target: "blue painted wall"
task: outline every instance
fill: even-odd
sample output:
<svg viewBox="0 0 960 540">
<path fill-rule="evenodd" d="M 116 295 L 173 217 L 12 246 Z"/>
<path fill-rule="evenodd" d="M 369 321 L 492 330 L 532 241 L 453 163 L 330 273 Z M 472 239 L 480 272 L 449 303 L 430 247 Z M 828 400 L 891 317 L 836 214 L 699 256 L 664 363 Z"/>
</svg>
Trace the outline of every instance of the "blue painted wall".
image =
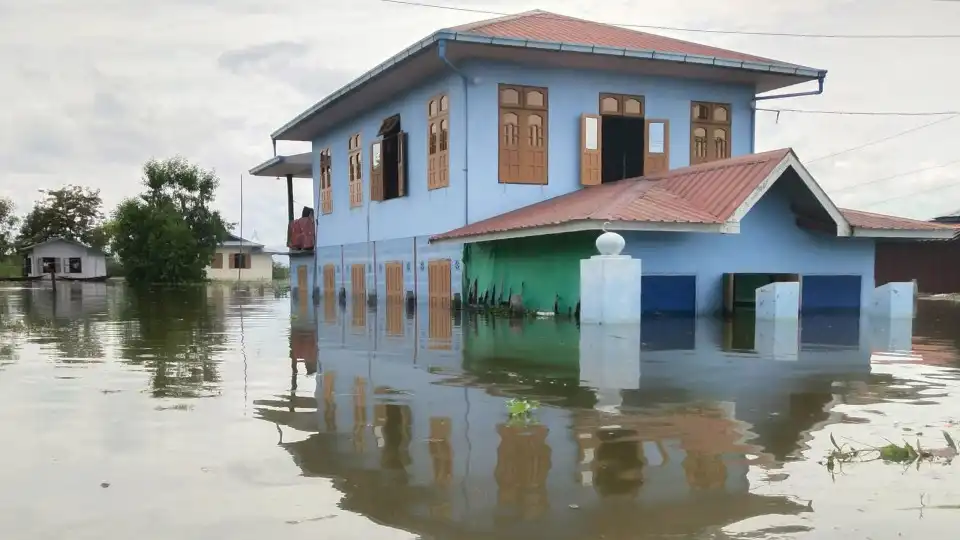
<svg viewBox="0 0 960 540">
<path fill-rule="evenodd" d="M 326 246 L 432 235 L 464 225 L 468 216 L 472 222 L 579 189 L 580 115 L 598 112 L 599 93 L 609 92 L 645 96 L 647 118 L 669 119 L 671 169 L 689 165 L 689 150 L 691 101 L 729 102 L 732 107 L 732 155 L 749 154 L 753 149 L 750 101 L 754 95 L 753 88 L 681 79 L 631 76 L 608 72 L 534 68 L 494 62 L 472 62 L 461 67 L 476 81 L 465 89 L 462 79 L 453 73 L 434 79 L 388 103 L 377 107 L 352 122 L 320 135 L 313 142 L 315 167 L 318 171 L 320 149 L 331 148 L 334 209 L 331 215 L 318 214 L 318 246 Z M 504 83 L 547 87 L 549 94 L 549 184 L 545 186 L 499 184 L 498 179 L 498 85 Z M 409 134 L 407 196 L 386 202 L 369 202 L 369 148 L 384 118 L 399 112 L 403 129 Z M 450 187 L 437 190 L 426 190 L 427 100 L 443 91 L 450 95 Z M 347 179 L 347 140 L 358 131 L 362 134 L 364 207 L 350 209 Z M 465 153 L 469 152 L 469 197 L 465 201 Z M 469 122 L 469 149 L 464 145 Z"/>
<path fill-rule="evenodd" d="M 317 213 L 317 246 L 355 244 L 370 241 L 430 235 L 464 225 L 463 136 L 463 86 L 459 76 L 449 75 L 430 81 L 386 104 L 374 108 L 352 122 L 322 134 L 313 141 L 315 208 L 320 208 L 318 184 L 319 151 L 330 147 L 332 155 L 333 213 L 327 214 Z M 408 133 L 408 163 L 407 196 L 383 202 L 371 202 L 369 181 L 370 149 L 384 118 L 400 113 L 402 129 Z M 450 107 L 450 188 L 428 190 L 426 178 L 427 144 L 427 105 L 430 98 L 445 91 L 450 99 Z M 363 207 L 350 208 L 348 185 L 348 138 L 357 132 L 361 133 L 363 188 Z"/>
<path fill-rule="evenodd" d="M 642 259 L 644 275 L 671 275 L 696 276 L 697 312 L 714 313 L 722 308 L 722 277 L 724 273 L 796 273 L 804 276 L 823 275 L 860 276 L 860 302 L 867 302 L 874 287 L 874 240 L 865 238 L 838 238 L 807 231 L 797 226 L 784 185 L 776 183 L 742 220 L 740 234 L 728 235 L 701 233 L 623 233 L 627 243 L 624 253 Z"/>
<path fill-rule="evenodd" d="M 598 114 L 600 93 L 613 93 L 645 96 L 646 118 L 668 119 L 670 123 L 670 168 L 689 166 L 691 101 L 731 103 L 732 155 L 744 155 L 753 152 L 753 139 L 750 102 L 755 95 L 753 87 L 727 85 L 683 79 L 644 77 L 607 72 L 564 69 L 536 69 L 526 66 L 487 62 L 474 62 L 464 66 L 466 73 L 479 79 L 479 83 L 469 87 L 470 146 L 469 151 L 469 192 L 470 222 L 476 221 L 573 191 L 580 188 L 580 118 L 583 113 Z M 498 184 L 498 87 L 499 83 L 547 87 L 549 111 L 548 186 Z"/>
<path fill-rule="evenodd" d="M 311 252 L 310 254 L 293 254 L 289 256 L 290 270 L 290 282 L 293 295 L 296 295 L 299 287 L 298 275 L 300 267 L 307 267 L 307 294 L 311 295 L 314 288 L 314 257 Z"/>
</svg>

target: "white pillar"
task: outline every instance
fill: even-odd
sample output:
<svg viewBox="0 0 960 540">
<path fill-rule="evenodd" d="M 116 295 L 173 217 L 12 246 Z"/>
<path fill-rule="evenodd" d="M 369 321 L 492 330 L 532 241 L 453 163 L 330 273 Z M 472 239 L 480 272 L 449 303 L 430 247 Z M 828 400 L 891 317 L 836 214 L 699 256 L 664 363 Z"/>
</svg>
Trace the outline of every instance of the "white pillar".
<svg viewBox="0 0 960 540">
<path fill-rule="evenodd" d="M 641 261 L 621 253 L 625 245 L 625 240 L 618 234 L 605 231 L 595 242 L 600 254 L 581 261 L 580 274 L 580 316 L 581 324 L 639 324 L 641 317 L 641 284 L 642 268 Z"/>
<path fill-rule="evenodd" d="M 799 282 L 776 282 L 756 289 L 756 320 L 779 319 L 797 319 L 799 315 L 800 295 Z"/>
<path fill-rule="evenodd" d="M 907 318 L 912 319 L 914 314 L 916 287 L 913 282 L 898 282 L 896 283 L 888 283 L 874 289 L 870 306 L 871 315 L 894 319 Z"/>
</svg>

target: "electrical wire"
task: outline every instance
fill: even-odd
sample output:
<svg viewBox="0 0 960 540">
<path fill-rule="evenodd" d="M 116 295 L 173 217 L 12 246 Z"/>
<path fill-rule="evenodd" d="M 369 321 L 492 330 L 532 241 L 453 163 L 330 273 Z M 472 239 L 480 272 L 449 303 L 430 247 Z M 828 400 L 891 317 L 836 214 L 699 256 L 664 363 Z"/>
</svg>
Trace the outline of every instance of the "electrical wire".
<svg viewBox="0 0 960 540">
<path fill-rule="evenodd" d="M 948 167 L 960 163 L 960 159 L 945 163 L 922 168 L 868 181 L 848 186 L 830 191 L 831 195 L 856 189 L 866 186 L 894 179 L 921 173 L 928 171 Z"/>
<path fill-rule="evenodd" d="M 960 115 L 960 111 L 856 111 L 834 110 L 822 110 L 802 109 L 780 108 L 775 109 L 769 108 L 756 108 L 755 111 L 781 113 L 787 112 L 805 114 L 836 115 L 861 116 L 893 116 L 918 117 L 941 116 L 955 116 Z"/>
<path fill-rule="evenodd" d="M 871 202 L 861 205 L 868 208 L 899 200 L 904 198 L 911 197 L 922 194 L 935 192 L 941 190 L 960 187 L 960 184 L 954 182 L 947 185 L 939 185 L 931 187 L 931 188 L 913 192 L 906 194 L 888 198 L 877 201 Z"/>
<path fill-rule="evenodd" d="M 816 162 L 832 158 L 869 147 L 878 144 L 885 142 L 925 129 L 934 125 L 953 120 L 960 117 L 960 115 L 955 115 L 943 118 L 918 126 L 878 139 L 816 158 L 814 159 L 805 161 L 805 165 L 810 165 Z"/>
<path fill-rule="evenodd" d="M 829 39 L 960 39 L 960 34 L 825 34 L 754 31 L 692 28 L 666 26 L 658 25 L 646 25 L 619 23 L 601 23 L 619 27 L 696 33 L 738 35 Z M 501 12 L 488 10 L 441 5 L 407 0 L 379 0 L 382 2 L 410 6 L 498 16 L 507 16 L 518 15 L 515 13 Z M 561 18 L 548 14 L 538 14 L 537 17 L 550 18 Z"/>
</svg>

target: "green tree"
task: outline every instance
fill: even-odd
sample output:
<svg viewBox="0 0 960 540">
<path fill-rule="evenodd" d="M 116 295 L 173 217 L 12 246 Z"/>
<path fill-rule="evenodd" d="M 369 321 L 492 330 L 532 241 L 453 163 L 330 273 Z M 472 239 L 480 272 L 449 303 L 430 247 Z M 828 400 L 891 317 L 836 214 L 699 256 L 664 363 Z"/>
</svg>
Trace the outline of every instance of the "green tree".
<svg viewBox="0 0 960 540">
<path fill-rule="evenodd" d="M 8 198 L 0 197 L 0 258 L 4 258 L 13 254 L 14 249 L 15 231 L 19 220 L 15 214 L 15 207 L 12 201 Z"/>
<path fill-rule="evenodd" d="M 116 210 L 109 228 L 112 232 L 112 251 L 118 258 L 123 268 L 127 281 L 133 284 L 198 282 L 205 279 L 205 268 L 211 261 L 217 247 L 227 236 L 227 224 L 219 212 L 210 208 L 219 180 L 213 171 L 204 170 L 181 157 L 165 160 L 151 160 L 145 164 L 143 182 L 147 190 L 138 197 L 123 201 Z"/>
<path fill-rule="evenodd" d="M 17 244 L 22 247 L 57 237 L 76 241 L 99 248 L 105 247 L 105 237 L 100 233 L 103 220 L 102 203 L 99 190 L 72 185 L 68 185 L 60 189 L 45 191 L 45 197 L 36 203 L 31 211 L 26 215 L 21 224 Z"/>
</svg>

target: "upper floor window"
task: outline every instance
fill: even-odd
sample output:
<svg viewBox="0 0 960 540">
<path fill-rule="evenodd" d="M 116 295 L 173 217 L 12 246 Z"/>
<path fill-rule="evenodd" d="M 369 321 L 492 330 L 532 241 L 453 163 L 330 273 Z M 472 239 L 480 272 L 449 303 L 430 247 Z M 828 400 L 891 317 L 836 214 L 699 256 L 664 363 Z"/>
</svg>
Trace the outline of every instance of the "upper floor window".
<svg viewBox="0 0 960 540">
<path fill-rule="evenodd" d="M 600 93 L 597 114 L 584 113 L 581 117 L 581 138 L 580 183 L 588 186 L 663 173 L 669 169 L 669 121 L 665 119 L 651 119 L 646 117 L 644 96 Z"/>
<path fill-rule="evenodd" d="M 362 163 L 361 140 L 361 135 L 358 133 L 351 136 L 348 141 L 348 182 L 350 197 L 350 208 L 358 207 L 363 205 L 362 180 Z"/>
<path fill-rule="evenodd" d="M 535 184 L 547 184 L 548 112 L 548 97 L 546 88 L 520 86 L 500 84 L 499 92 L 499 182 L 504 183 Z"/>
<path fill-rule="evenodd" d="M 731 108 L 729 104 L 692 102 L 691 123 L 690 164 L 692 165 L 720 160 L 731 157 Z"/>
<path fill-rule="evenodd" d="M 401 115 L 394 115 L 387 118 L 382 122 L 378 135 L 379 139 L 374 141 L 371 145 L 371 176 L 370 180 L 371 190 L 371 200 L 378 201 L 383 201 L 400 197 L 406 195 L 406 133 L 401 130 Z"/>
<path fill-rule="evenodd" d="M 320 205 L 322 214 L 331 214 L 333 209 L 332 205 L 333 201 L 332 196 L 332 167 L 331 150 L 328 148 L 320 151 L 320 164 L 319 173 L 320 195 Z"/>
<path fill-rule="evenodd" d="M 428 102 L 428 189 L 436 189 L 449 187 L 449 98 L 445 93 L 432 98 Z"/>
</svg>

